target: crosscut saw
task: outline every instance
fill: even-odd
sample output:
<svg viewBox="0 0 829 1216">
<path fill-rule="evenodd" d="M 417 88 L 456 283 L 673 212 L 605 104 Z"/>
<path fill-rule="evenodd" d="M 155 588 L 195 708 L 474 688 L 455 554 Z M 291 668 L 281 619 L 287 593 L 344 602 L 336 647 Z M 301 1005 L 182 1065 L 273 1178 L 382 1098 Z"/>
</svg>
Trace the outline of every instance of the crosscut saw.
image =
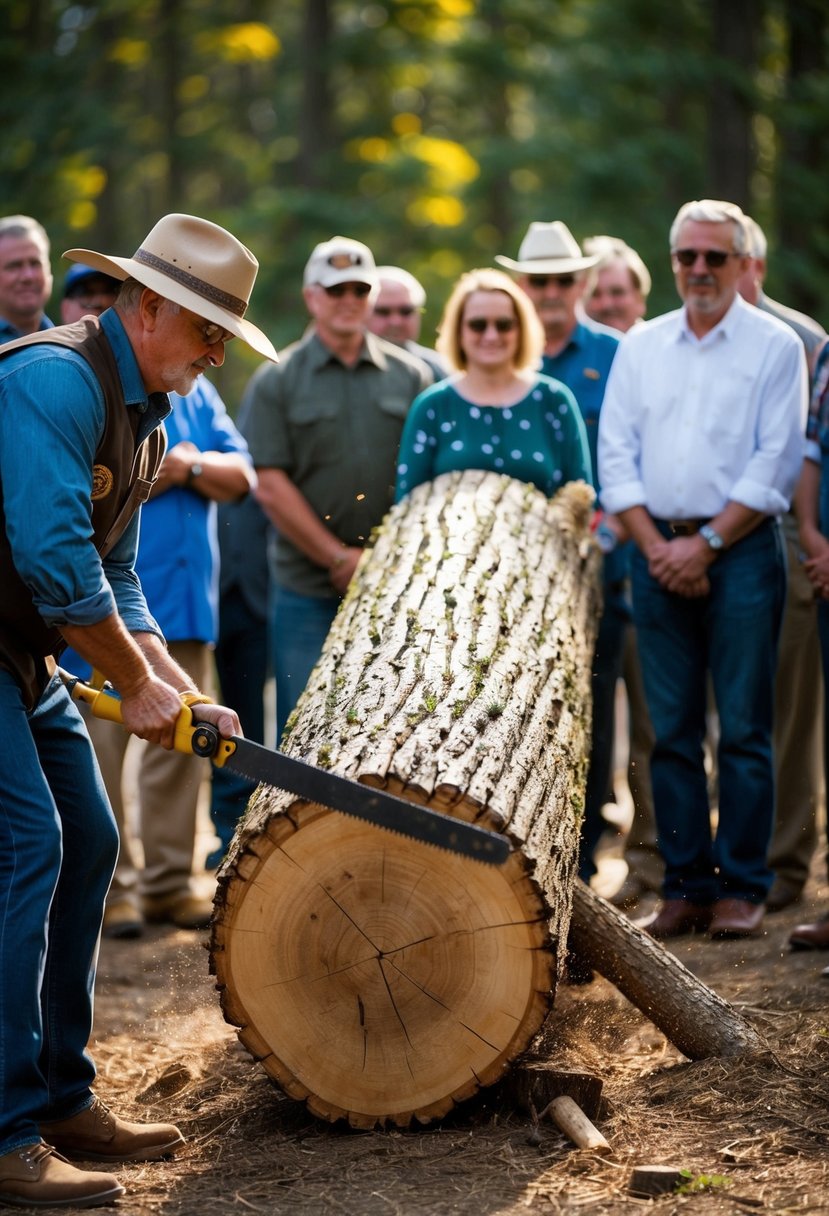
<svg viewBox="0 0 829 1216">
<path fill-rule="evenodd" d="M 339 775 L 241 737 L 223 738 L 212 724 L 194 721 L 191 708 L 183 703 L 175 729 L 175 750 L 211 760 L 216 767 L 226 767 L 252 781 L 264 783 L 292 793 L 300 798 L 357 818 L 376 826 L 484 863 L 502 865 L 512 852 L 508 840 L 504 836 Z M 120 699 L 112 686 L 94 687 L 61 669 L 60 674 L 74 700 L 88 704 L 94 717 L 123 725 Z"/>
</svg>

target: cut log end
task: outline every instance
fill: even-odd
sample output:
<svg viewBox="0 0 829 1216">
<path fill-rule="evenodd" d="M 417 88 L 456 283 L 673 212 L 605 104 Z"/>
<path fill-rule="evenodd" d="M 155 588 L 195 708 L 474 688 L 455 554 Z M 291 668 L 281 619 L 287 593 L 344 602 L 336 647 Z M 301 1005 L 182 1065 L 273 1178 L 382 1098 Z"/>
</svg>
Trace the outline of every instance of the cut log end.
<svg viewBox="0 0 829 1216">
<path fill-rule="evenodd" d="M 227 1017 L 241 1027 L 240 1039 L 291 1096 L 308 1097 L 309 1108 L 325 1119 L 347 1119 L 354 1127 L 429 1121 L 499 1078 L 524 1047 L 528 1025 L 541 1026 L 552 1002 L 554 975 L 545 917 L 528 921 L 525 864 L 517 853 L 502 867 L 487 866 L 374 828 L 313 805 L 297 804 L 288 815 L 271 820 L 269 840 L 258 844 L 256 865 L 245 867 L 245 882 L 233 884 L 233 899 L 214 928 L 214 961 Z M 405 1109 L 389 1108 L 389 1096 L 406 1094 Z"/>
</svg>

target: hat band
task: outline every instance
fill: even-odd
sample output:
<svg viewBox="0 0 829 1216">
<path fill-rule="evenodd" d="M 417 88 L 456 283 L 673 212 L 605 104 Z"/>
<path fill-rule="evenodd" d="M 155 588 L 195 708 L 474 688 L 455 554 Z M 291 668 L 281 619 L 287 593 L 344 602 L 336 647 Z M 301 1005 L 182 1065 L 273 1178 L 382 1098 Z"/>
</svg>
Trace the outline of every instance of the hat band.
<svg viewBox="0 0 829 1216">
<path fill-rule="evenodd" d="M 134 254 L 134 260 L 161 273 L 209 301 L 241 318 L 244 317 L 247 307 L 247 302 L 208 283 L 194 275 L 141 248 Z"/>
</svg>

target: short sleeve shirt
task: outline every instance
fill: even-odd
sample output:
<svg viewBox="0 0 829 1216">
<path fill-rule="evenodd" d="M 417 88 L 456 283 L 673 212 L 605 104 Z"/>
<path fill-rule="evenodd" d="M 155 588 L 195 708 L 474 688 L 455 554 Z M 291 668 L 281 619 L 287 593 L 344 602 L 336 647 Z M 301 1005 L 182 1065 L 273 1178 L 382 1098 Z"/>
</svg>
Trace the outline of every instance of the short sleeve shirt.
<svg viewBox="0 0 829 1216">
<path fill-rule="evenodd" d="M 430 383 L 427 367 L 401 349 L 367 333 L 357 363 L 346 366 L 312 332 L 282 354 L 280 364 L 263 366 L 253 377 L 246 394 L 249 444 L 256 468 L 277 468 L 285 472 L 326 526 L 345 546 L 363 546 L 392 503 L 397 453 L 404 422 L 412 401 Z M 281 535 L 272 547 L 273 573 L 277 584 L 304 595 L 331 596 L 329 571 L 317 566 Z"/>
</svg>

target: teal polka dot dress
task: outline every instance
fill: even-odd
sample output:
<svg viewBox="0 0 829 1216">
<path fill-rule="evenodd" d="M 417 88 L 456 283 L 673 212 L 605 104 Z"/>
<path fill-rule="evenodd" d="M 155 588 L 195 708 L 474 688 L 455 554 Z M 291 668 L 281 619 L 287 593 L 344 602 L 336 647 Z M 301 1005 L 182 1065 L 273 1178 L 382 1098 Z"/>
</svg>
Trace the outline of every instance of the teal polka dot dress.
<svg viewBox="0 0 829 1216">
<path fill-rule="evenodd" d="M 448 471 L 475 469 L 496 471 L 535 485 L 550 497 L 566 482 L 579 479 L 594 484 L 585 427 L 572 393 L 558 381 L 539 374 L 523 400 L 506 407 L 473 404 L 459 394 L 450 381 L 440 381 L 418 396 L 410 409 L 403 432 L 398 460 L 395 501 L 399 500 L 418 485 Z"/>
</svg>

